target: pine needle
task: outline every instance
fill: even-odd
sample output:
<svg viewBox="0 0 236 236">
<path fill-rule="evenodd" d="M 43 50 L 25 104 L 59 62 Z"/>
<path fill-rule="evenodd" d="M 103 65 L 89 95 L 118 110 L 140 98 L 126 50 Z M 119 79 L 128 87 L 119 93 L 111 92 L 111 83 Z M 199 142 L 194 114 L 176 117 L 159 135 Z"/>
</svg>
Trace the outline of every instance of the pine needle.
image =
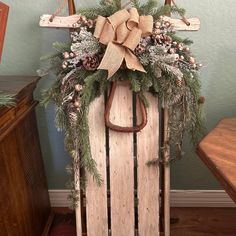
<svg viewBox="0 0 236 236">
<path fill-rule="evenodd" d="M 10 94 L 6 94 L 6 93 L 0 91 L 0 107 L 4 106 L 8 106 L 7 107 L 15 105 L 14 99 L 14 95 Z"/>
</svg>

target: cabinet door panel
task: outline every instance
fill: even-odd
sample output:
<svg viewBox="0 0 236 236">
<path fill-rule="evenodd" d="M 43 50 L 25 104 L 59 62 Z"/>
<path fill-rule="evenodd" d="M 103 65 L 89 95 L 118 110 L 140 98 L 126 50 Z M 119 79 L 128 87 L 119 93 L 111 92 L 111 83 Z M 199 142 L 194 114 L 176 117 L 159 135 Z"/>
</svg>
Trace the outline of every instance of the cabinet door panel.
<svg viewBox="0 0 236 236">
<path fill-rule="evenodd" d="M 41 153 L 39 141 L 38 136 L 36 120 L 34 110 L 22 121 L 16 129 L 16 133 L 18 145 L 20 156 L 21 165 L 23 166 L 24 172 L 27 188 L 28 194 L 30 198 L 30 204 L 33 224 L 35 232 L 41 232 L 46 222 L 47 218 L 49 214 L 49 202 L 47 186 L 43 162 L 41 157 Z"/>
<path fill-rule="evenodd" d="M 30 211 L 29 200 L 25 183 L 24 176 L 19 157 L 19 151 L 17 147 L 16 135 L 13 130 L 0 144 L 0 187 L 1 191 L 0 198 L 0 226 L 1 230 L 0 235 L 8 235 L 10 236 L 17 235 L 21 236 L 32 235 Z"/>
</svg>

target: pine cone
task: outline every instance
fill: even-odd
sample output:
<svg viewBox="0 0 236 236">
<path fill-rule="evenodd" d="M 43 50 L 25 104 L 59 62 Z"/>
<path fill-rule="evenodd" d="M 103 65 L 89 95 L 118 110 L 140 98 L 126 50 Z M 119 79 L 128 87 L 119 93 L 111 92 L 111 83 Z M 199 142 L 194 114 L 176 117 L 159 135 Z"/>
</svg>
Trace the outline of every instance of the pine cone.
<svg viewBox="0 0 236 236">
<path fill-rule="evenodd" d="M 141 44 L 140 44 L 135 48 L 134 52 L 137 56 L 138 55 L 145 51 L 145 46 Z"/>
<path fill-rule="evenodd" d="M 176 81 L 176 85 L 180 87 L 182 86 L 182 81 L 183 83 L 182 78 L 177 78 Z"/>
<path fill-rule="evenodd" d="M 68 116 L 69 116 L 69 122 L 72 127 L 76 125 L 77 121 L 77 117 L 78 119 L 77 114 L 76 112 L 70 112 Z"/>
<path fill-rule="evenodd" d="M 72 127 L 76 126 L 78 118 L 77 111 L 75 107 L 71 105 L 70 105 L 67 110 L 68 118 L 71 128 Z"/>
<path fill-rule="evenodd" d="M 87 56 L 83 61 L 83 65 L 85 69 L 90 70 L 96 70 L 98 68 L 99 64 L 99 58 L 96 56 L 91 57 Z"/>
</svg>

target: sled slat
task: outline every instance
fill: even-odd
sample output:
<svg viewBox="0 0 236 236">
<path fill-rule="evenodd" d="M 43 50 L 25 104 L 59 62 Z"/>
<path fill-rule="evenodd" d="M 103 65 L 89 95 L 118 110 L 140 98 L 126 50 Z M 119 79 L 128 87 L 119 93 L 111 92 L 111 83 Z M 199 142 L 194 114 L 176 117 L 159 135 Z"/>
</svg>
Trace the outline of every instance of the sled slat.
<svg viewBox="0 0 236 236">
<path fill-rule="evenodd" d="M 147 110 L 148 114 L 148 122 L 145 128 L 141 132 L 137 133 L 137 155 L 138 171 L 137 169 L 138 177 L 138 216 L 139 232 L 139 236 L 159 236 L 159 169 L 158 165 L 147 166 L 147 162 L 152 160 L 158 158 L 159 153 L 159 123 L 158 102 L 157 98 L 156 98 L 150 94 L 146 94 L 148 100 L 150 104 Z M 140 121 L 138 107 L 137 109 L 137 120 Z"/>
<path fill-rule="evenodd" d="M 110 156 L 110 175 L 111 209 L 111 230 L 112 236 L 134 236 L 134 172 L 133 168 L 134 164 L 133 155 L 133 133 L 124 133 L 116 132 L 109 130 Z M 133 114 L 132 113 L 132 93 L 129 89 L 128 85 L 123 87 L 123 83 L 121 86 L 117 86 L 114 98 L 110 115 L 110 120 L 115 124 L 123 126 L 132 126 L 133 122 L 132 121 Z"/>
<path fill-rule="evenodd" d="M 82 236 L 82 227 L 81 210 L 81 204 L 82 203 L 78 202 L 78 206 L 77 204 L 75 211 L 76 219 L 76 235 L 78 236 Z M 74 176 L 75 186 L 75 190 L 79 192 L 80 192 L 80 169 L 76 167 L 75 170 L 76 170 Z"/>
<path fill-rule="evenodd" d="M 163 128 L 164 136 L 164 163 L 165 161 L 164 168 L 164 232 L 165 236 L 170 236 L 170 162 L 169 164 L 170 156 L 169 138 L 170 133 L 169 126 L 169 112 L 167 106 L 165 106 L 164 111 L 164 124 Z"/>
<path fill-rule="evenodd" d="M 103 181 L 102 186 L 98 186 L 96 182 L 94 181 L 92 176 L 88 172 L 87 176 L 88 180 L 86 191 L 87 231 L 88 236 L 95 236 L 99 235 L 108 236 L 108 227 L 107 204 L 107 195 L 106 160 L 105 136 L 104 113 L 104 97 L 100 96 L 90 105 L 89 112 L 90 141 L 91 145 L 91 153 L 93 157 L 97 164 L 97 168 L 102 177 Z"/>
</svg>

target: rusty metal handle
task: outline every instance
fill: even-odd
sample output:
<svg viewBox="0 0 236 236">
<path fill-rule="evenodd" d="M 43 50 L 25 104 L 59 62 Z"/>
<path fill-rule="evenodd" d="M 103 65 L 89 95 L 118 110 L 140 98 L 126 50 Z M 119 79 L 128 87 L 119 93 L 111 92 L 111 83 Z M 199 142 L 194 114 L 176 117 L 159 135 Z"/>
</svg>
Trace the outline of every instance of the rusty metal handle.
<svg viewBox="0 0 236 236">
<path fill-rule="evenodd" d="M 110 113 L 114 97 L 115 91 L 117 87 L 117 82 L 112 82 L 111 88 L 107 103 L 105 110 L 104 119 L 105 117 L 105 123 L 108 128 L 114 131 L 121 132 L 129 133 L 132 132 L 138 132 L 140 131 L 146 126 L 147 122 L 147 111 L 145 106 L 142 100 L 140 99 L 138 94 L 136 94 L 136 102 L 139 103 L 141 113 L 142 117 L 142 121 L 139 125 L 132 127 L 124 127 L 113 124 L 110 120 Z"/>
<path fill-rule="evenodd" d="M 74 0 L 68 0 L 68 3 L 69 15 L 72 15 L 76 13 L 75 5 Z"/>
</svg>

